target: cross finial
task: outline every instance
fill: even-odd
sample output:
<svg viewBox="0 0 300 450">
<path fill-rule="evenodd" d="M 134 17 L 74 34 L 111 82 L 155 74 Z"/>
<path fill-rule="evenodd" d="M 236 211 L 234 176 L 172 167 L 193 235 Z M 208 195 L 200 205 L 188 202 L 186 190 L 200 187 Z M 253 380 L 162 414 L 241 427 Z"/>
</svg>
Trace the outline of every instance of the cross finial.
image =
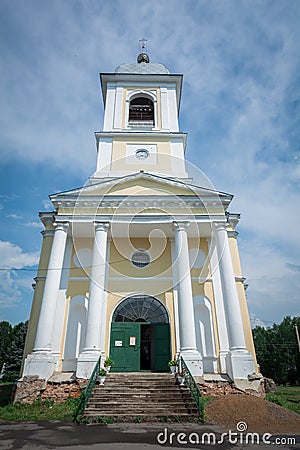
<svg viewBox="0 0 300 450">
<path fill-rule="evenodd" d="M 146 52 L 146 44 L 147 40 L 146 38 L 142 38 L 139 40 L 140 46 L 140 53 L 137 58 L 137 62 L 140 63 L 149 63 L 149 57 Z"/>
<path fill-rule="evenodd" d="M 142 38 L 139 40 L 141 53 L 146 53 L 147 49 L 146 48 L 147 39 L 146 38 Z"/>
</svg>

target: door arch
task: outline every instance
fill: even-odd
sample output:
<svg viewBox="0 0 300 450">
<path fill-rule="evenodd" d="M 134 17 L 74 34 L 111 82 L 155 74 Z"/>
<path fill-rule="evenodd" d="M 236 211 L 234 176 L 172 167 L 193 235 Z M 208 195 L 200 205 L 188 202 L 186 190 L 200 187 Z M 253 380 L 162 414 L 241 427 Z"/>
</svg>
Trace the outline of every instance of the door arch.
<svg viewBox="0 0 300 450">
<path fill-rule="evenodd" d="M 167 371 L 171 352 L 170 343 L 170 331 L 169 316 L 166 308 L 161 301 L 154 297 L 144 294 L 135 294 L 122 300 L 115 309 L 112 316 L 110 343 L 110 356 L 116 362 L 112 369 L 115 371 L 138 371 L 142 370 L 159 371 Z"/>
</svg>

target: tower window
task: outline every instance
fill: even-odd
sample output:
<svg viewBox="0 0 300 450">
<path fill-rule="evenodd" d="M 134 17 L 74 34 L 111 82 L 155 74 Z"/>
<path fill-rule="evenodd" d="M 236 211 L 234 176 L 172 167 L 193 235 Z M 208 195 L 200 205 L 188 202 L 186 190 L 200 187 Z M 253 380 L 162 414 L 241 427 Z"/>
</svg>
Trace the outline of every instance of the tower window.
<svg viewBox="0 0 300 450">
<path fill-rule="evenodd" d="M 148 98 L 142 97 L 137 97 L 132 100 L 129 105 L 129 125 L 154 126 L 154 105 L 152 100 Z"/>
</svg>

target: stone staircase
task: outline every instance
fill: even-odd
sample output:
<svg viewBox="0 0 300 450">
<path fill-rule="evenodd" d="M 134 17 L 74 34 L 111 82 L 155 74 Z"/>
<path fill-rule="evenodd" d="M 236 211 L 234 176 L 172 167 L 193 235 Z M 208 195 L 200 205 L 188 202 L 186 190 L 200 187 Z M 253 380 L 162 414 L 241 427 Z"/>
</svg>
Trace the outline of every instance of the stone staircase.
<svg viewBox="0 0 300 450">
<path fill-rule="evenodd" d="M 92 422 L 106 422 L 110 421 L 119 422 L 172 421 L 174 422 L 199 421 L 200 419 L 196 404 L 187 387 L 176 384 L 175 378 L 172 374 L 160 373 L 139 373 L 110 373 L 106 378 L 104 385 L 96 384 L 92 394 L 87 404 L 84 415 Z"/>
</svg>

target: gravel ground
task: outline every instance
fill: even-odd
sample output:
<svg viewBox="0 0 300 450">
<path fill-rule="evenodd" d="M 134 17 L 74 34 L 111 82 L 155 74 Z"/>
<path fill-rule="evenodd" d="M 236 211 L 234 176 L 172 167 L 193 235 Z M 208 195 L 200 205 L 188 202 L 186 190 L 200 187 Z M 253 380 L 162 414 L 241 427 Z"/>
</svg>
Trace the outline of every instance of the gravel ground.
<svg viewBox="0 0 300 450">
<path fill-rule="evenodd" d="M 236 429 L 237 423 L 242 421 L 246 423 L 248 431 L 260 433 L 284 434 L 282 433 L 300 434 L 300 415 L 281 407 L 277 404 L 271 403 L 261 398 L 249 395 L 239 395 L 229 394 L 225 396 L 213 398 L 206 406 L 206 419 L 208 423 L 222 425 L 229 429 Z"/>
</svg>

